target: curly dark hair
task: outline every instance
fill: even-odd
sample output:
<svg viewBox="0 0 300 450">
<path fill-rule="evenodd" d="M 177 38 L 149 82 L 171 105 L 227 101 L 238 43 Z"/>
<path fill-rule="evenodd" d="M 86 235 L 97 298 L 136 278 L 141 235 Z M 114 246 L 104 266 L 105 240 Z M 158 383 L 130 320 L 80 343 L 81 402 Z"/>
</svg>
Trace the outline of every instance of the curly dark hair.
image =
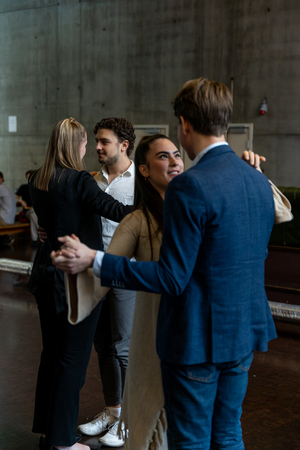
<svg viewBox="0 0 300 450">
<path fill-rule="evenodd" d="M 124 140 L 128 140 L 129 144 L 126 152 L 128 157 L 130 156 L 133 151 L 136 137 L 134 131 L 133 125 L 129 121 L 124 118 L 116 118 L 107 118 L 103 119 L 95 125 L 94 134 L 96 135 L 99 129 L 111 129 L 115 133 L 118 139 L 121 144 Z"/>
</svg>

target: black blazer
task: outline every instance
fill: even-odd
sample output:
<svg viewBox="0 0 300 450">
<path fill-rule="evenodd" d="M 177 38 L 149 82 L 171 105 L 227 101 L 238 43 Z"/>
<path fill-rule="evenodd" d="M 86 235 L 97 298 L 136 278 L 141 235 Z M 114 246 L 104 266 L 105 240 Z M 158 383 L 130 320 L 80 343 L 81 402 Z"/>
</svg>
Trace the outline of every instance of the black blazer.
<svg viewBox="0 0 300 450">
<path fill-rule="evenodd" d="M 34 187 L 35 173 L 30 177 L 29 184 L 30 195 L 34 209 L 37 215 L 39 225 L 47 231 L 48 242 L 40 246 L 36 256 L 29 285 L 29 291 L 39 298 L 47 291 L 53 291 L 57 313 L 66 307 L 65 301 L 63 273 L 51 265 L 50 252 L 59 248 L 62 244 L 56 239 L 60 236 L 69 235 L 73 233 L 77 235 L 83 243 L 94 249 L 99 250 L 103 249 L 100 215 L 119 223 L 126 214 L 132 211 L 132 206 L 126 206 L 120 203 L 111 196 L 102 191 L 92 176 L 86 171 L 79 172 L 75 170 L 58 168 L 50 182 L 48 191 L 43 191 Z"/>
</svg>

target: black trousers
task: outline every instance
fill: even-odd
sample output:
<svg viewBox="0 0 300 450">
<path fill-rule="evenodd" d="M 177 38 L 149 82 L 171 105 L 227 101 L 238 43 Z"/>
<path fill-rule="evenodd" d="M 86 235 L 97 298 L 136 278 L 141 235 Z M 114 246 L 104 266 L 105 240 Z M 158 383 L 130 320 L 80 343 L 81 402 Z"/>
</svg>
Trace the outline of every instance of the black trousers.
<svg viewBox="0 0 300 450">
<path fill-rule="evenodd" d="M 102 305 L 102 301 L 86 319 L 77 325 L 71 325 L 67 320 L 67 309 L 56 315 L 53 299 L 46 295 L 41 298 L 36 298 L 38 304 L 43 344 L 37 382 L 33 428 L 33 432 L 46 434 L 47 440 L 51 445 L 72 446 L 76 441 L 75 433 L 77 427 L 79 407 L 79 393 L 85 381 L 86 370 L 90 357 L 94 335 Z"/>
</svg>

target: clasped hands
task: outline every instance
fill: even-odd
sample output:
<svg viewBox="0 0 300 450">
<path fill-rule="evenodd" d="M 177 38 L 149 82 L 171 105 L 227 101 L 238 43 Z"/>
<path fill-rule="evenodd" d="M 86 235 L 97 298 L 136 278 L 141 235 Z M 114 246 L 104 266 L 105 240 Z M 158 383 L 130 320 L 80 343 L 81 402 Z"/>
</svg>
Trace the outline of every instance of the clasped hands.
<svg viewBox="0 0 300 450">
<path fill-rule="evenodd" d="M 97 251 L 91 249 L 84 244 L 80 242 L 79 238 L 73 234 L 70 236 L 59 237 L 58 240 L 63 244 L 60 249 L 56 251 L 52 251 L 50 256 L 54 265 L 59 269 L 63 271 L 68 273 L 75 274 L 83 271 L 90 267 L 92 267 Z"/>
</svg>

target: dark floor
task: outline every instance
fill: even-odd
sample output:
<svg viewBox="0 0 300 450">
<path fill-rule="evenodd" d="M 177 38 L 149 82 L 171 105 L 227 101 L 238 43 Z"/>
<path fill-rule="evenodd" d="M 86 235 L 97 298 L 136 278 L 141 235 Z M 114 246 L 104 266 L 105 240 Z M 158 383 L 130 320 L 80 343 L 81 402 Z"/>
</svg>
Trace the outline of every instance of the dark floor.
<svg viewBox="0 0 300 450">
<path fill-rule="evenodd" d="M 0 425 L 0 450 L 37 450 L 37 436 L 31 433 L 35 383 L 41 345 L 38 316 L 33 297 L 26 291 L 27 277 L 0 272 L 0 401 L 1 408 Z M 276 322 L 279 338 L 269 344 L 269 353 L 256 353 L 249 377 L 249 388 L 244 404 L 244 410 L 242 420 L 246 450 L 296 450 L 300 448 L 300 325 Z M 102 396 L 95 352 L 93 350 L 87 376 L 86 383 L 82 390 L 80 409 L 79 422 L 85 422 L 103 409 L 104 405 Z M 0 248 L 0 257 L 29 261 L 33 260 L 35 252 L 31 249 L 26 236 L 18 236 L 12 247 Z M 97 446 L 97 439 L 93 438 L 84 442 Z"/>
</svg>

